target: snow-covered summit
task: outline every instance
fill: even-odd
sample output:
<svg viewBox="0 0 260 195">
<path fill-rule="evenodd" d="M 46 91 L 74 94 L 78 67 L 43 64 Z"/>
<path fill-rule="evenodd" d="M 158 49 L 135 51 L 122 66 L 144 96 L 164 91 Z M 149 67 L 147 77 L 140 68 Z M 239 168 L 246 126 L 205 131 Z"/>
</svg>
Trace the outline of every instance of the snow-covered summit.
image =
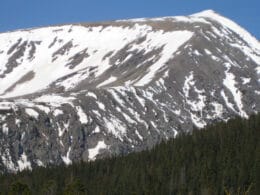
<svg viewBox="0 0 260 195">
<path fill-rule="evenodd" d="M 259 45 L 258 41 L 243 29 L 233 22 L 223 17 L 211 10 L 207 10 L 187 17 L 182 16 L 148 19 L 142 19 L 128 20 L 127 23 L 119 24 L 116 22 L 109 25 L 100 24 L 94 25 L 69 25 L 26 30 L 0 34 L 0 43 L 1 47 L 0 54 L 0 93 L 2 98 L 19 96 L 33 93 L 47 89 L 51 86 L 62 87 L 66 90 L 75 88 L 83 81 L 87 81 L 90 85 L 103 86 L 103 81 L 107 85 L 123 79 L 124 85 L 138 86 L 142 86 L 147 84 L 154 79 L 156 72 L 163 67 L 168 60 L 173 58 L 179 47 L 188 42 L 193 37 L 197 37 L 196 26 L 202 28 L 206 25 L 210 25 L 216 36 L 228 37 L 231 32 L 230 30 L 239 35 L 242 39 L 249 47 L 243 46 L 243 50 L 258 63 L 260 62 L 259 57 Z M 154 51 L 159 49 L 161 54 L 160 60 L 156 58 L 156 55 L 151 56 L 150 60 L 155 60 L 142 75 L 132 75 L 129 79 L 125 79 L 125 74 L 118 75 L 115 67 L 120 68 L 120 65 L 131 58 L 131 53 L 145 51 L 144 55 Z M 129 55 L 124 59 L 115 61 L 111 60 L 111 57 L 128 46 Z M 217 21 L 223 29 L 217 30 L 212 20 Z M 188 24 L 182 26 L 175 29 L 175 25 L 181 25 L 183 22 Z M 155 29 L 159 23 L 163 23 L 162 27 Z M 144 66 L 137 64 L 134 69 L 138 67 L 142 69 Z M 74 75 L 70 79 L 68 75 Z M 234 40 L 234 47 L 237 43 Z M 134 20 L 135 24 L 131 24 Z"/>
</svg>

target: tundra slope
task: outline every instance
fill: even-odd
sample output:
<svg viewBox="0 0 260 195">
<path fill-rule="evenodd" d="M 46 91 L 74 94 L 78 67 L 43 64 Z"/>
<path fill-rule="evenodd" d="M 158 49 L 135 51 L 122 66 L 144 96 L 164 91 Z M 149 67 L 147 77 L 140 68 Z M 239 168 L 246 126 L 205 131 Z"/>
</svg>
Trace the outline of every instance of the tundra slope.
<svg viewBox="0 0 260 195">
<path fill-rule="evenodd" d="M 108 156 L 128 153 L 149 148 L 161 140 L 176 136 L 180 131 L 191 131 L 194 126 L 201 128 L 216 121 L 226 120 L 237 115 L 244 117 L 260 111 L 260 43 L 242 28 L 233 22 L 209 10 L 185 17 L 183 16 L 145 19 L 123 20 L 99 23 L 66 25 L 15 31 L 0 34 L 0 171 L 15 171 L 51 164 L 70 163 L 82 160 L 87 161 Z"/>
</svg>

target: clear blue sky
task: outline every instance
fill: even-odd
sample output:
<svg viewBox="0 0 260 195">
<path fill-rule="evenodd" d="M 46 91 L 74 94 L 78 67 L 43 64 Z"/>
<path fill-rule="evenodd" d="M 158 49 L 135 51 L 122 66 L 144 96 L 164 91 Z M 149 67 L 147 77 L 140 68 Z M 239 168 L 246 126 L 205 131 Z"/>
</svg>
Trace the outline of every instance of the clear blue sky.
<svg viewBox="0 0 260 195">
<path fill-rule="evenodd" d="M 141 17 L 156 17 L 163 16 L 186 15 L 201 11 L 207 9 L 212 9 L 223 15 L 228 17 L 235 21 L 248 30 L 253 35 L 260 39 L 260 0 L 1 0 L 0 15 L 0 32 L 24 28 L 43 26 L 76 22 L 101 21 Z"/>
</svg>

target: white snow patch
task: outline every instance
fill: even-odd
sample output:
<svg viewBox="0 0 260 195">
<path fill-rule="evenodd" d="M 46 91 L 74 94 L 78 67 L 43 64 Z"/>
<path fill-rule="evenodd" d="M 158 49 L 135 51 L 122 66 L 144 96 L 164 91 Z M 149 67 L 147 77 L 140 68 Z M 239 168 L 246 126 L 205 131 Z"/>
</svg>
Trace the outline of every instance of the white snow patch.
<svg viewBox="0 0 260 195">
<path fill-rule="evenodd" d="M 117 77 L 111 76 L 111 77 L 104 81 L 98 85 L 97 84 L 98 89 L 100 87 L 102 87 L 111 83 L 117 80 Z"/>
<path fill-rule="evenodd" d="M 178 134 L 178 131 L 177 130 L 173 128 L 172 130 L 174 131 L 174 137 L 175 139 Z"/>
<path fill-rule="evenodd" d="M 211 58 L 216 61 L 220 61 L 219 58 L 213 55 L 212 54 Z"/>
<path fill-rule="evenodd" d="M 143 138 L 137 130 L 135 130 L 135 133 L 142 142 L 143 140 Z"/>
<path fill-rule="evenodd" d="M 198 56 L 202 56 L 202 55 L 197 49 L 196 51 L 195 49 L 194 54 Z"/>
<path fill-rule="evenodd" d="M 181 110 L 180 109 L 178 110 L 171 110 L 173 113 L 179 116 L 181 114 Z"/>
<path fill-rule="evenodd" d="M 250 83 L 251 79 L 252 78 L 247 78 L 243 77 L 241 78 L 242 80 L 242 84 L 245 85 L 249 83 Z"/>
<path fill-rule="evenodd" d="M 96 93 L 95 95 L 93 92 L 89 92 L 85 95 L 91 97 L 92 97 L 96 99 L 97 99 Z"/>
<path fill-rule="evenodd" d="M 15 119 L 15 124 L 19 127 L 20 127 L 21 121 L 20 119 Z"/>
<path fill-rule="evenodd" d="M 239 110 L 240 116 L 247 118 L 248 116 L 243 109 L 242 96 L 242 94 L 236 86 L 235 75 L 227 71 L 224 73 L 226 74 L 226 78 L 224 79 L 223 83 L 232 94 L 234 98 L 234 100 Z"/>
<path fill-rule="evenodd" d="M 110 146 L 106 145 L 104 140 L 102 141 L 98 141 L 97 145 L 93 148 L 89 149 L 88 150 L 89 155 L 88 156 L 89 160 L 95 160 L 97 155 L 98 155 L 100 151 L 104 149 L 108 149 L 109 147 Z"/>
<path fill-rule="evenodd" d="M 194 124 L 199 128 L 204 128 L 206 125 L 206 123 L 201 119 L 194 114 L 192 113 L 190 113 L 193 124 Z"/>
<path fill-rule="evenodd" d="M 223 89 L 221 92 L 221 96 L 222 96 L 224 100 L 226 105 L 235 112 L 237 113 L 237 112 L 234 108 L 233 104 L 229 102 L 228 98 L 225 93 Z"/>
<path fill-rule="evenodd" d="M 28 115 L 36 119 L 38 119 L 39 115 L 39 113 L 35 111 L 35 110 L 30 108 L 26 108 L 25 111 Z"/>
<path fill-rule="evenodd" d="M 53 114 L 56 118 L 58 115 L 62 115 L 63 113 L 63 111 L 59 109 L 55 109 L 53 113 Z"/>
<path fill-rule="evenodd" d="M 24 131 L 21 136 L 21 140 L 23 140 L 25 137 L 26 133 Z M 45 137 L 46 137 L 46 136 L 45 135 Z"/>
<path fill-rule="evenodd" d="M 36 105 L 34 106 L 41 110 L 47 114 L 50 112 L 50 108 L 42 105 Z"/>
<path fill-rule="evenodd" d="M 61 156 L 61 157 L 63 161 L 66 165 L 70 165 L 72 162 L 70 158 L 69 158 L 71 150 L 71 147 L 69 147 L 68 152 L 67 150 L 66 156 Z"/>
<path fill-rule="evenodd" d="M 31 170 L 32 168 L 31 167 L 31 163 L 29 162 L 25 153 L 23 153 L 17 162 L 18 164 L 19 171 L 23 171 L 23 170 L 27 169 Z"/>
<path fill-rule="evenodd" d="M 131 53 L 120 63 L 122 64 L 126 62 L 132 57 L 133 57 L 133 54 Z"/>
<path fill-rule="evenodd" d="M 69 120 L 67 123 L 63 123 L 63 127 L 62 129 L 58 123 L 57 122 L 58 130 L 58 136 L 61 137 L 63 135 L 65 131 L 68 131 L 69 125 Z"/>
<path fill-rule="evenodd" d="M 37 159 L 36 162 L 37 165 L 41 167 L 44 167 L 44 164 L 41 160 Z"/>
<path fill-rule="evenodd" d="M 83 109 L 79 106 L 76 106 L 77 114 L 81 123 L 83 124 L 87 124 L 88 122 L 88 117 L 85 113 Z"/>
<path fill-rule="evenodd" d="M 208 49 L 204 49 L 204 50 L 207 55 L 212 55 L 212 51 L 211 53 Z"/>
<path fill-rule="evenodd" d="M 92 111 L 95 115 L 96 116 L 100 118 L 101 118 L 101 113 L 100 115 L 99 111 L 95 110 L 92 110 Z"/>
<path fill-rule="evenodd" d="M 97 104 L 100 109 L 105 111 L 105 105 L 102 103 L 98 101 L 96 101 Z"/>
<path fill-rule="evenodd" d="M 150 121 L 150 122 L 155 129 L 157 129 L 157 126 L 154 121 Z"/>
<path fill-rule="evenodd" d="M 191 87 L 196 83 L 192 80 L 194 79 L 193 74 L 193 72 L 190 72 L 189 76 L 185 77 L 184 85 L 183 90 L 184 93 L 186 98 L 190 97 L 189 96 L 189 92 L 190 88 Z"/>
<path fill-rule="evenodd" d="M 4 134 L 8 135 L 9 128 L 8 127 L 6 123 L 5 122 L 2 126 L 2 130 Z"/>
<path fill-rule="evenodd" d="M 101 131 L 99 126 L 96 126 L 95 131 L 94 129 L 94 133 L 100 133 Z"/>
</svg>

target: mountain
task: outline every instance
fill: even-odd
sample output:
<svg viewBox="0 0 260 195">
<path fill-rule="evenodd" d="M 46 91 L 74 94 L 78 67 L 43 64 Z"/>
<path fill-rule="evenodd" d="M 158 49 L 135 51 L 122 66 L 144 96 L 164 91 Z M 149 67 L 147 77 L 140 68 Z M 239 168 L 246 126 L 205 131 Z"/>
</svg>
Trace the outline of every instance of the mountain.
<svg viewBox="0 0 260 195">
<path fill-rule="evenodd" d="M 37 167 L 30 171 L 26 170 L 18 173 L 14 173 L 0 174 L 0 194 L 53 194 L 57 195 L 78 194 L 152 194 L 172 194 L 181 195 L 185 194 L 212 195 L 222 195 L 226 194 L 233 195 L 258 195 L 260 191 L 259 179 L 260 171 L 259 161 L 260 157 L 260 113 L 253 115 L 247 119 L 235 118 L 226 122 L 218 122 L 208 126 L 200 130 L 194 130 L 192 134 L 186 133 L 179 134 L 176 138 L 169 139 L 158 144 L 151 150 L 145 150 L 141 152 L 131 153 L 127 155 L 110 158 L 87 163 L 83 162 L 73 164 L 68 166 L 63 164 L 57 166 L 43 167 Z"/>
<path fill-rule="evenodd" d="M 122 20 L 108 22 L 65 25 L 14 31 L 0 34 L 0 170 L 14 172 L 52 164 L 70 164 L 77 161 L 87 161 L 151 148 L 162 140 L 174 137 L 180 132 L 190 132 L 194 127 L 201 128 L 217 121 L 225 121 L 236 116 L 247 118 L 249 115 L 260 111 L 260 43 L 241 27 L 211 10 L 207 10 L 190 16 L 184 16 L 144 19 Z"/>
</svg>

